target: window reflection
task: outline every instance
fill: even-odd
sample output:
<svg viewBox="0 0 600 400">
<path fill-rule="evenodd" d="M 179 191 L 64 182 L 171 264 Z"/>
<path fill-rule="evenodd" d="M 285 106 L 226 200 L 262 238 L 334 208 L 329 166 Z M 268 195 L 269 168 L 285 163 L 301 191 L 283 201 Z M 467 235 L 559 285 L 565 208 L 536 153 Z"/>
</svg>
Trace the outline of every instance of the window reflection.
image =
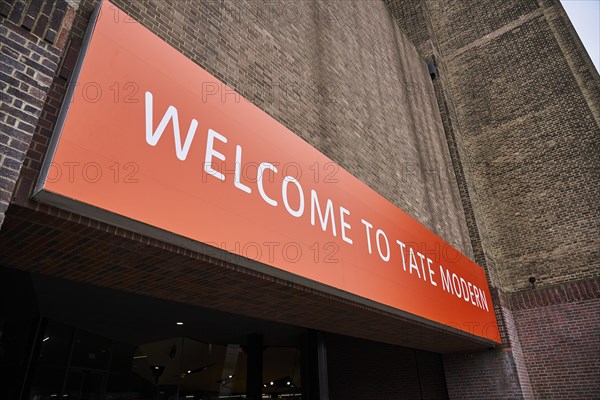
<svg viewBox="0 0 600 400">
<path fill-rule="evenodd" d="M 264 382 L 263 387 L 263 398 L 301 399 L 301 366 L 300 351 L 294 348 L 270 347 L 263 352 L 263 378 Z"/>
<path fill-rule="evenodd" d="M 179 338 L 140 345 L 133 354 L 132 371 L 145 385 L 157 385 L 163 393 L 178 391 L 181 398 L 194 399 L 205 399 L 232 398 L 244 395 L 246 386 L 246 355 L 242 348 L 239 344 L 220 345 L 216 344 L 209 344 L 185 338 Z"/>
<path fill-rule="evenodd" d="M 39 355 L 32 371 L 32 378 L 28 399 L 33 400 L 55 400 L 59 399 L 82 400 L 195 400 L 246 399 L 248 358 L 246 344 L 212 344 L 184 337 L 179 337 L 142 344 L 137 346 L 119 342 L 53 321 L 47 321 L 43 334 L 39 336 Z M 301 399 L 301 354 L 299 349 L 293 348 L 265 346 L 262 354 L 263 358 L 263 399 Z"/>
</svg>

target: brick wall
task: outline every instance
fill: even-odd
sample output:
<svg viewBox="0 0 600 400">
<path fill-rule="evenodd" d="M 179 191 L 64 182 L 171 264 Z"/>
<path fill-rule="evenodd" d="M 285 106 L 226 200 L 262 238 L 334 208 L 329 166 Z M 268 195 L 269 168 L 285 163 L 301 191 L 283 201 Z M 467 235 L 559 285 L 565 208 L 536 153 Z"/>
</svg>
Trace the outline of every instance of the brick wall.
<svg viewBox="0 0 600 400">
<path fill-rule="evenodd" d="M 444 354 L 443 359 L 449 398 L 473 400 L 505 398 L 516 399 L 589 399 L 600 399 L 600 334 L 597 328 L 600 324 L 600 279 L 594 278 L 569 283 L 520 291 L 508 295 L 502 294 L 496 302 L 503 310 L 505 340 L 510 346 L 482 352 Z"/>
<path fill-rule="evenodd" d="M 489 1 L 462 2 L 439 0 L 317 2 L 205 1 L 199 5 L 151 0 L 131 2 L 120 0 L 115 3 L 176 48 L 236 90 L 486 268 L 491 282 L 500 289 L 498 311 L 507 348 L 498 351 L 444 356 L 450 398 L 477 398 L 561 396 L 574 399 L 583 393 L 597 394 L 598 387 L 585 383 L 581 392 L 574 390 L 578 377 L 594 382 L 588 361 L 595 337 L 584 329 L 582 347 L 566 346 L 544 330 L 535 331 L 536 323 L 563 331 L 575 321 L 578 328 L 594 324 L 594 300 L 552 303 L 519 309 L 502 291 L 515 292 L 525 300 L 530 276 L 535 275 L 541 288 L 599 276 L 597 235 L 598 183 L 598 78 L 557 1 L 509 1 L 489 7 Z M 154 271 L 157 281 L 141 280 L 140 262 L 117 266 L 108 264 L 86 272 L 82 268 L 82 234 L 95 230 L 117 234 L 106 225 L 36 204 L 29 199 L 94 2 L 85 0 L 75 14 L 76 1 L 0 1 L 1 106 L 0 121 L 0 225 L 13 194 L 16 210 L 3 244 L 19 267 L 158 296 L 174 295 L 161 287 L 160 273 Z M 351 329 L 386 341 L 390 334 L 384 317 L 360 330 L 370 311 L 358 311 Z M 34 234 L 41 245 L 47 233 L 58 235 L 41 258 L 17 252 Z M 172 283 L 188 289 L 177 293 L 180 301 L 200 301 L 187 277 L 199 271 L 191 263 Z M 224 302 L 228 288 L 222 288 L 223 299 L 201 298 L 240 313 L 250 300 L 241 288 L 236 301 Z M 434 88 L 408 35 L 424 55 L 435 58 L 440 72 Z M 121 231 L 129 247 L 141 246 L 136 257 L 148 251 L 149 239 Z M 548 354 L 542 362 L 561 366 L 547 374 L 530 351 L 533 341 Z M 101 240 L 87 245 L 106 244 L 109 260 L 120 255 L 103 232 Z M 577 357 L 562 359 L 559 346 L 579 352 Z M 43 220 L 48 215 L 48 224 L 31 225 L 17 215 Z M 291 307 L 274 318 L 298 319 Z M 487 370 L 487 384 L 478 387 L 481 368 Z M 323 318 L 310 324 L 322 326 L 336 322 Z M 194 255 L 172 247 L 160 251 Z M 401 25 L 404 34 L 389 15 L 386 4 Z M 245 286 L 245 277 L 236 277 L 237 285 Z M 310 305 L 317 311 L 320 303 L 316 300 Z M 536 311 L 548 317 L 541 322 Z"/>
<path fill-rule="evenodd" d="M 558 1 L 510 1 L 492 5 L 484 0 L 469 3 L 444 1 L 406 2 L 386 0 L 390 11 L 424 54 L 435 57 L 442 66 L 440 77 L 448 98 L 448 112 L 462 164 L 466 169 L 469 201 L 473 204 L 480 235 L 474 241 L 482 240 L 484 262 L 493 264 L 493 284 L 504 290 L 511 291 L 527 288 L 529 276 L 536 276 L 538 285 L 548 285 L 599 276 L 597 221 L 593 216 L 600 205 L 600 185 L 596 172 L 600 166 L 597 153 L 600 148 L 600 92 L 591 88 L 600 85 L 600 77 L 583 48 Z"/>
<path fill-rule="evenodd" d="M 181 2 L 175 3 L 147 0 L 138 2 L 114 1 L 118 6 L 181 52 L 240 93 L 248 99 L 467 255 L 473 256 L 470 241 L 430 79 L 425 66 L 415 49 L 390 18 L 385 6 L 379 1 L 330 2 L 246 1 L 204 1 L 197 6 Z M 87 0 L 80 3 L 72 33 L 74 53 L 84 33 L 90 13 L 97 1 Z M 35 139 L 42 147 L 48 140 L 48 131 L 39 131 Z M 30 156 L 36 167 L 41 158 L 35 153 Z M 65 82 L 58 78 L 54 86 L 59 90 Z M 33 167 L 30 176 L 38 172 Z"/>
<path fill-rule="evenodd" d="M 0 162 L 0 227 L 4 220 L 6 211 L 13 195 L 14 188 L 44 105 L 48 91 L 60 62 L 63 49 L 65 45 L 74 15 L 74 9 L 63 0 L 55 1 L 26 1 L 20 0 L 12 1 L 2 0 L 0 4 Z"/>
<path fill-rule="evenodd" d="M 597 210 L 600 206 L 600 182 L 598 178 L 600 139 L 600 79 L 558 0 L 492 2 L 484 0 L 465 2 L 438 0 L 384 0 L 391 14 L 424 56 L 437 62 L 439 75 L 434 84 L 461 196 L 476 262 L 485 267 L 494 290 L 501 332 L 506 348 L 492 352 L 446 355 L 444 361 L 450 398 L 557 398 L 568 399 L 599 398 L 598 377 L 598 338 L 589 327 L 597 323 L 598 292 L 585 288 L 600 275 Z M 565 338 L 571 331 L 579 340 L 577 345 Z M 528 283 L 531 276 L 536 278 L 536 290 Z M 483 370 L 485 380 L 478 379 Z"/>
<path fill-rule="evenodd" d="M 463 352 L 445 354 L 443 358 L 449 395 L 451 399 L 477 400 L 505 398 L 512 399 L 534 399 L 529 372 L 524 357 L 525 350 L 521 343 L 516 321 L 510 309 L 510 298 L 498 290 L 494 290 L 494 304 L 499 310 L 499 322 L 504 345 L 497 348 L 482 352 L 470 353 Z"/>
<path fill-rule="evenodd" d="M 600 279 L 591 279 L 565 284 L 519 292 L 511 295 L 511 303 L 514 317 L 517 322 L 518 332 L 533 390 L 537 399 L 600 399 L 600 309 Z"/>
</svg>

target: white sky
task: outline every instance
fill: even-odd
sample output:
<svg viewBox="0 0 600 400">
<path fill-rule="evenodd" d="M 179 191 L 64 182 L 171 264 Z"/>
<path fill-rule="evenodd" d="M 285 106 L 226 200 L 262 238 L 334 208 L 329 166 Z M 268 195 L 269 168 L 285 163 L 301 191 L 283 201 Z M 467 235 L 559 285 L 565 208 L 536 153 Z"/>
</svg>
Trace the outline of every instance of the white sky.
<svg viewBox="0 0 600 400">
<path fill-rule="evenodd" d="M 600 71 L 600 0 L 561 0 L 562 5 L 569 17 L 584 45 L 597 70 Z"/>
</svg>

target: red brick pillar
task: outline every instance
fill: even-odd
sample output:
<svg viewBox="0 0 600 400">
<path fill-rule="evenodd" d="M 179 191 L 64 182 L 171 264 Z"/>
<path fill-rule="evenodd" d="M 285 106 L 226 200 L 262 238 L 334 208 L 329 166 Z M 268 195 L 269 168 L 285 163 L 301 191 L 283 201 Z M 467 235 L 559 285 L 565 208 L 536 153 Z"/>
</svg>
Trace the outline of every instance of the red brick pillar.
<svg viewBox="0 0 600 400">
<path fill-rule="evenodd" d="M 516 399 L 531 400 L 535 399 L 521 344 L 513 314 L 510 308 L 510 300 L 508 295 L 501 293 L 498 289 L 493 288 L 493 296 L 503 344 L 497 348 L 473 353 L 445 354 L 443 358 L 448 393 L 450 399 L 472 400 Z"/>
</svg>

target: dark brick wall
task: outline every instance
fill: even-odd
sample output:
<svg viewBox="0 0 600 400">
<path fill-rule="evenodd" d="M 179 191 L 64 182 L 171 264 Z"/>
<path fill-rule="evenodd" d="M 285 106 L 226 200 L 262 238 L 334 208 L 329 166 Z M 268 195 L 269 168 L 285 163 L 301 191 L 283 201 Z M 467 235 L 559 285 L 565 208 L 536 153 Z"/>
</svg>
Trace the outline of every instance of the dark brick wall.
<svg viewBox="0 0 600 400">
<path fill-rule="evenodd" d="M 48 91 L 61 58 L 74 15 L 74 11 L 64 0 L 54 1 L 12 1 L 2 0 L 0 4 L 0 162 L 0 227 L 4 220 L 5 214 L 12 197 L 16 182 L 39 119 Z"/>
<path fill-rule="evenodd" d="M 498 350 L 482 353 L 458 354 L 444 356 L 444 366 L 450 399 L 476 400 L 515 399 L 532 398 L 523 396 L 523 392 L 512 353 L 508 350 Z"/>
<path fill-rule="evenodd" d="M 327 371 L 329 379 L 329 392 L 331 400 L 389 400 L 393 399 L 414 400 L 440 400 L 448 398 L 446 390 L 442 360 L 439 354 L 432 353 L 396 346 L 333 335 L 329 335 L 326 340 L 327 350 Z"/>
</svg>

